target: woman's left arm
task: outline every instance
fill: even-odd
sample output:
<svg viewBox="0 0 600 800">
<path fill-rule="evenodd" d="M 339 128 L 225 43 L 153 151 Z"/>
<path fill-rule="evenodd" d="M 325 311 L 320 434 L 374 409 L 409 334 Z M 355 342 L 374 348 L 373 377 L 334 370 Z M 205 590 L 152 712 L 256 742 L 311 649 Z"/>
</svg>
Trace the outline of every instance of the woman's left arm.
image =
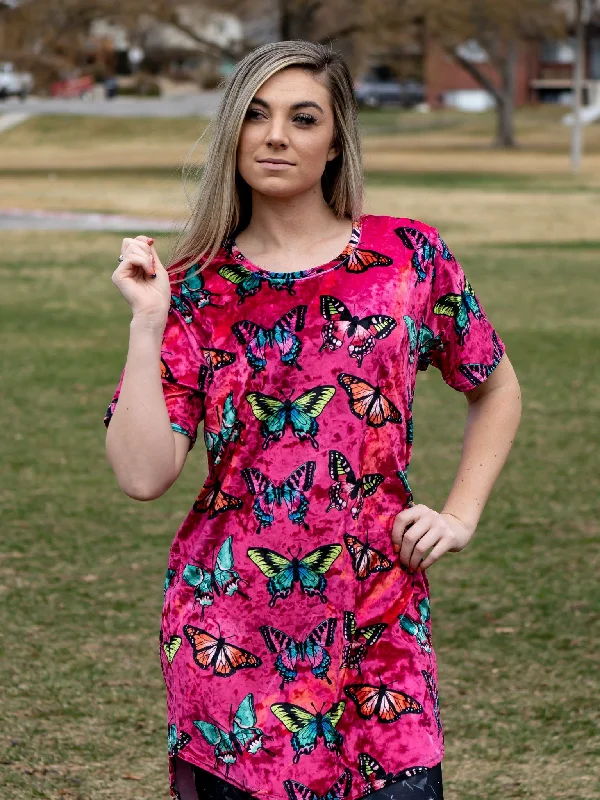
<svg viewBox="0 0 600 800">
<path fill-rule="evenodd" d="M 468 401 L 468 412 L 465 426 L 461 458 L 455 480 L 442 512 L 438 512 L 420 503 L 404 510 L 396 515 L 392 530 L 392 542 L 401 564 L 410 570 L 425 570 L 447 552 L 458 552 L 466 547 L 474 533 L 488 498 L 511 449 L 520 421 L 522 407 L 520 386 L 511 363 L 505 353 L 494 370 L 482 384 L 463 393 Z M 424 554 L 431 549 L 425 559 Z"/>
</svg>

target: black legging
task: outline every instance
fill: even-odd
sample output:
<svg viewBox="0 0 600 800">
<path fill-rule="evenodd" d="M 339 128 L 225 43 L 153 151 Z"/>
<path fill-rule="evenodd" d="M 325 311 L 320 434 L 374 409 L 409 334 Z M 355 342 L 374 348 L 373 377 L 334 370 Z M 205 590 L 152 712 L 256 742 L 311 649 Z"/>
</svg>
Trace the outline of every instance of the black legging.
<svg viewBox="0 0 600 800">
<path fill-rule="evenodd" d="M 441 762 L 426 771 L 404 779 L 392 784 L 369 795 L 370 800 L 443 800 L 442 770 Z M 240 789 L 212 774 L 192 764 L 195 784 L 198 800 L 255 800 L 255 796 Z"/>
</svg>

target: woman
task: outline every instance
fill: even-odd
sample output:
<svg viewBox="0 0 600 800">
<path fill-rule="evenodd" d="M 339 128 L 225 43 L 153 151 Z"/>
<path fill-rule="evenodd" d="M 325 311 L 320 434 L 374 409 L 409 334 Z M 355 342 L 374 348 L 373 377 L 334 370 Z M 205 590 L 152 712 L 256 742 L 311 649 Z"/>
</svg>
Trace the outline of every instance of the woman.
<svg viewBox="0 0 600 800">
<path fill-rule="evenodd" d="M 441 761 L 444 754 L 426 570 L 445 553 L 462 551 L 473 535 L 485 503 L 511 447 L 520 416 L 519 387 L 504 347 L 459 265 L 434 227 L 415 220 L 362 214 L 361 148 L 351 77 L 341 56 L 319 45 L 291 41 L 265 45 L 246 56 L 229 78 L 218 113 L 189 235 L 166 271 L 149 236 L 125 239 L 113 281 L 133 308 L 127 362 L 106 416 L 108 457 L 123 491 L 140 501 L 158 498 L 176 481 L 203 420 L 210 474 L 175 537 L 169 554 L 159 652 L 167 689 L 170 796 L 183 799 L 264 796 L 287 800 L 357 798 L 368 794 L 442 799 Z M 416 373 L 433 363 L 447 383 L 466 396 L 469 406 L 462 457 L 453 489 L 441 513 L 414 501 L 407 477 L 412 445 L 412 405 Z"/>
</svg>

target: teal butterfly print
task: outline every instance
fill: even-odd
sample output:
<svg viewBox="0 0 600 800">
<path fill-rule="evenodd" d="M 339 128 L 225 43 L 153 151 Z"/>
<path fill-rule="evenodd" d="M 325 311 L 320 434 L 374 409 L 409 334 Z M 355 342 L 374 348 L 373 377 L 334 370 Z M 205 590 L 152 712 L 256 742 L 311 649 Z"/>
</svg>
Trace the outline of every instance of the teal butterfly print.
<svg viewBox="0 0 600 800">
<path fill-rule="evenodd" d="M 263 449 L 267 449 L 270 443 L 279 441 L 283 436 L 287 425 L 291 428 L 294 436 L 302 441 L 308 439 L 315 450 L 319 447 L 316 437 L 318 430 L 317 418 L 335 394 L 336 387 L 323 385 L 314 387 L 304 392 L 292 401 L 289 397 L 283 400 L 276 397 L 258 392 L 250 392 L 245 396 L 251 407 L 255 417 L 261 422 L 261 433 L 264 439 Z"/>
<path fill-rule="evenodd" d="M 414 434 L 414 425 L 412 411 L 414 396 L 414 386 L 407 385 L 407 407 L 409 413 L 406 420 L 406 441 L 407 445 L 412 445 Z"/>
<path fill-rule="evenodd" d="M 448 316 L 454 318 L 454 326 L 460 346 L 464 345 L 465 338 L 470 329 L 470 313 L 478 320 L 482 316 L 479 304 L 472 286 L 465 275 L 464 282 L 464 287 L 459 294 L 453 293 L 446 294 L 439 298 L 435 304 L 433 310 L 433 314 Z"/>
<path fill-rule="evenodd" d="M 239 574 L 234 568 L 233 543 L 233 534 L 225 539 L 216 556 L 216 561 L 213 569 L 188 563 L 184 568 L 182 577 L 185 583 L 194 588 L 195 602 L 199 603 L 202 609 L 201 619 L 205 618 L 204 613 L 206 607 L 213 605 L 214 601 L 214 594 L 232 597 L 236 593 L 247 600 L 251 599 L 240 588 L 241 579 Z"/>
<path fill-rule="evenodd" d="M 212 460 L 214 465 L 219 464 L 222 458 L 227 445 L 232 444 L 241 439 L 241 434 L 245 425 L 238 417 L 237 411 L 233 403 L 233 391 L 230 391 L 225 399 L 222 412 L 219 420 L 220 428 L 219 432 L 211 430 L 205 426 L 204 434 L 206 449 Z M 217 413 L 219 416 L 219 410 L 217 406 Z"/>
<path fill-rule="evenodd" d="M 344 737 L 336 730 L 345 708 L 345 701 L 338 701 L 324 714 L 315 710 L 315 715 L 300 706 L 289 703 L 278 703 L 271 706 L 271 711 L 283 724 L 292 733 L 291 744 L 295 754 L 293 760 L 297 764 L 301 755 L 313 753 L 321 737 L 326 747 L 339 756 Z"/>
<path fill-rule="evenodd" d="M 207 306 L 220 307 L 220 305 L 213 302 L 213 297 L 219 297 L 205 288 L 204 277 L 199 273 L 193 276 L 192 274 L 200 265 L 194 264 L 186 271 L 184 281 L 179 285 L 181 286 L 179 294 L 171 294 L 171 306 L 170 311 L 174 308 L 180 313 L 187 324 L 191 324 L 193 317 L 193 308 L 201 309 Z"/>
<path fill-rule="evenodd" d="M 290 559 L 272 550 L 265 548 L 249 548 L 247 555 L 264 575 L 268 577 L 267 589 L 271 597 L 268 606 L 273 607 L 278 599 L 284 599 L 290 595 L 295 584 L 299 582 L 301 591 L 308 596 L 317 595 L 324 604 L 328 600 L 324 594 L 327 584 L 325 574 L 339 556 L 342 550 L 342 546 L 330 544 L 319 547 L 300 559 L 300 554 Z"/>
<path fill-rule="evenodd" d="M 184 731 L 178 737 L 177 732 L 177 726 L 174 724 L 168 726 L 168 752 L 169 756 L 174 757 L 191 741 L 192 737 Z"/>
<path fill-rule="evenodd" d="M 347 767 L 338 779 L 334 783 L 324 795 L 320 795 L 316 792 L 303 784 L 294 780 L 288 779 L 283 782 L 284 787 L 288 795 L 289 800 L 343 800 L 350 792 L 352 784 L 352 774 Z"/>
<path fill-rule="evenodd" d="M 413 499 L 413 494 L 409 484 L 407 475 L 408 469 L 408 464 L 405 471 L 401 469 L 396 471 L 396 474 L 400 479 L 405 490 L 408 496 L 407 501 L 409 505 L 412 505 Z"/>
<path fill-rule="evenodd" d="M 304 328 L 307 306 L 300 305 L 293 308 L 276 321 L 270 329 L 249 320 L 243 320 L 236 322 L 232 325 L 232 332 L 240 343 L 246 345 L 245 355 L 249 365 L 253 369 L 252 378 L 265 369 L 267 364 L 266 348 L 278 348 L 280 355 L 281 362 L 285 365 L 293 366 L 300 370 L 298 361 L 302 348 L 302 342 L 296 334 Z"/>
<path fill-rule="evenodd" d="M 308 662 L 314 676 L 331 684 L 328 673 L 331 662 L 331 658 L 326 648 L 333 644 L 337 622 L 337 618 L 328 618 L 315 627 L 304 639 L 297 640 L 280 630 L 268 625 L 261 626 L 259 630 L 268 648 L 272 653 L 276 653 L 275 666 L 282 679 L 280 690 L 283 690 L 285 684 L 296 680 L 298 673 L 298 662 Z"/>
<path fill-rule="evenodd" d="M 473 386 L 477 386 L 487 379 L 489 376 L 498 365 L 503 355 L 503 350 L 498 337 L 495 331 L 492 332 L 493 350 L 492 364 L 470 363 L 460 365 L 459 370 L 469 381 Z"/>
<path fill-rule="evenodd" d="M 408 335 L 409 353 L 408 361 L 411 365 L 413 363 L 418 343 L 418 332 L 416 324 L 413 318 L 408 315 L 403 315 L 403 320 L 406 326 Z"/>
<path fill-rule="evenodd" d="M 304 493 L 312 487 L 316 465 L 315 461 L 309 461 L 298 467 L 281 484 L 275 484 L 259 470 L 252 467 L 242 469 L 241 473 L 250 493 L 256 498 L 253 504 L 253 512 L 259 524 L 256 532 L 260 534 L 262 527 L 270 527 L 274 520 L 274 506 L 281 507 L 284 501 L 287 505 L 289 521 L 308 529 L 305 518 L 309 506 L 309 502 Z"/>
<path fill-rule="evenodd" d="M 421 648 L 425 653 L 430 653 L 432 649 L 430 633 L 426 624 L 430 619 L 430 607 L 428 597 L 424 597 L 418 604 L 420 620 L 415 620 L 406 614 L 402 614 L 398 617 L 401 628 L 414 637 Z"/>
<path fill-rule="evenodd" d="M 206 742 L 214 748 L 215 766 L 220 762 L 224 765 L 226 778 L 231 766 L 237 762 L 238 758 L 246 754 L 255 755 L 261 751 L 273 755 L 264 747 L 263 740 L 265 735 L 262 729 L 258 727 L 253 694 L 249 693 L 241 702 L 231 721 L 232 708 L 230 712 L 229 730 L 213 722 L 201 720 L 194 720 L 193 724 L 201 733 Z"/>
<path fill-rule="evenodd" d="M 442 351 L 444 348 L 444 344 L 440 335 L 435 335 L 433 330 L 423 323 L 422 323 L 418 333 L 418 357 L 417 370 L 425 371 L 432 362 L 430 353 L 436 351 Z"/>
<path fill-rule="evenodd" d="M 173 580 L 176 575 L 176 571 L 172 568 L 168 568 L 166 572 L 164 583 L 164 596 L 170 587 Z"/>
</svg>

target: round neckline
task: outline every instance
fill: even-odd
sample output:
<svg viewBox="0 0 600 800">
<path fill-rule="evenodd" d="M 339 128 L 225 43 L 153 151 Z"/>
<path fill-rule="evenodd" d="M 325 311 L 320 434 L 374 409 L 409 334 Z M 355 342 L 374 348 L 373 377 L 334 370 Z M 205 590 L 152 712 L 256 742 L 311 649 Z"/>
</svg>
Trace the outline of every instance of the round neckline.
<svg viewBox="0 0 600 800">
<path fill-rule="evenodd" d="M 231 256 L 235 261 L 251 271 L 262 275 L 272 280 L 283 279 L 287 277 L 297 280 L 309 278 L 329 271 L 338 267 L 349 258 L 361 242 L 364 224 L 365 213 L 352 222 L 352 230 L 350 239 L 342 251 L 336 257 L 325 263 L 300 270 L 288 271 L 271 270 L 251 262 L 240 250 L 234 238 L 230 237 L 228 243 L 228 249 Z"/>
</svg>

